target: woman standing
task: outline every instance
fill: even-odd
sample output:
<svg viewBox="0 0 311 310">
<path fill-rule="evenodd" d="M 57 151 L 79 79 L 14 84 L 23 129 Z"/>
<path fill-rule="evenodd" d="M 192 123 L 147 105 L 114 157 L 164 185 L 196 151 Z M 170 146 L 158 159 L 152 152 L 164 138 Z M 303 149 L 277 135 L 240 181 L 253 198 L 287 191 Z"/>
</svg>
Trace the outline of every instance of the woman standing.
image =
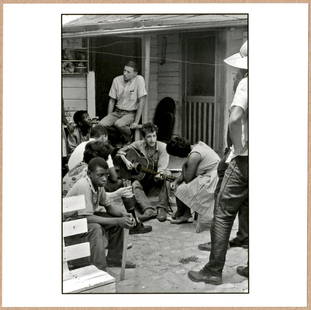
<svg viewBox="0 0 311 310">
<path fill-rule="evenodd" d="M 176 188 L 175 196 L 176 196 L 177 211 L 171 223 L 176 224 L 186 223 L 192 221 L 191 211 L 198 213 L 199 219 L 203 217 L 212 217 L 212 211 L 214 203 L 214 193 L 217 183 L 217 167 L 220 159 L 215 151 L 202 141 L 192 145 L 183 138 L 179 137 L 174 137 L 167 145 L 167 152 L 172 155 L 184 158 L 187 158 L 182 168 L 182 173 L 180 177 L 171 184 L 172 188 Z"/>
</svg>

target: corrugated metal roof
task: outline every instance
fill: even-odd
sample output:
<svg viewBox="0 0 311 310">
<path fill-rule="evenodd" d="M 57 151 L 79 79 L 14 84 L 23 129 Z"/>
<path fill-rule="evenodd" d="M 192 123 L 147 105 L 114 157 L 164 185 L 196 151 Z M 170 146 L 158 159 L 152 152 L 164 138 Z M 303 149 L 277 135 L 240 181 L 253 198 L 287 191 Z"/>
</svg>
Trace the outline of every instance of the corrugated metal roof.
<svg viewBox="0 0 311 310">
<path fill-rule="evenodd" d="M 76 20 L 69 22 L 63 26 L 63 36 L 67 37 L 108 35 L 129 33 L 139 33 L 161 31 L 204 28 L 219 27 L 243 25 L 247 25 L 247 14 L 223 14 L 185 15 L 179 14 L 181 15 L 86 15 Z"/>
</svg>

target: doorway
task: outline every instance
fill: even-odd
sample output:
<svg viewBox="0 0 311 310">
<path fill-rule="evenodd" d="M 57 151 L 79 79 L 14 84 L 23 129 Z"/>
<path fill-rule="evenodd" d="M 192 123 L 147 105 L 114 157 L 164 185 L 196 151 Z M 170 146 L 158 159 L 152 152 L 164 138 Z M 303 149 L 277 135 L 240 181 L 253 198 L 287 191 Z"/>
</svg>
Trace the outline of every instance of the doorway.
<svg viewBox="0 0 311 310">
<path fill-rule="evenodd" d="M 101 119 L 107 115 L 108 104 L 109 100 L 109 92 L 113 79 L 117 76 L 123 74 L 123 69 L 126 62 L 133 59 L 137 64 L 139 73 L 141 72 L 141 38 L 132 38 L 113 36 L 115 37 L 98 37 L 90 39 L 90 70 L 95 72 L 95 82 L 96 94 L 95 98 L 96 102 L 96 115 Z"/>
<path fill-rule="evenodd" d="M 193 144 L 200 140 L 206 143 L 213 148 L 215 141 L 214 136 L 215 128 L 215 43 L 216 39 L 214 34 L 199 33 L 197 34 L 188 34 L 184 36 L 183 41 L 184 74 L 183 75 L 184 80 L 183 103 L 183 136 Z"/>
</svg>

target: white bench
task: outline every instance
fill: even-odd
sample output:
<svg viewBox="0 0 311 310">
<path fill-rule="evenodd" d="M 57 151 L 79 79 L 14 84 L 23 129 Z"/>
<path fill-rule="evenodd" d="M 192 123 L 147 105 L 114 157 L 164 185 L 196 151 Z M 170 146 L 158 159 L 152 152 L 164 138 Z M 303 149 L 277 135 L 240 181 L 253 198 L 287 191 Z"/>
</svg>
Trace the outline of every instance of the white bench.
<svg viewBox="0 0 311 310">
<path fill-rule="evenodd" d="M 68 261 L 76 259 L 90 256 L 90 247 L 89 242 L 86 242 L 69 246 L 65 246 L 64 238 L 67 237 L 88 232 L 87 231 L 87 222 L 86 218 L 73 220 L 63 222 L 63 293 L 116 293 L 116 283 L 114 278 L 106 272 L 98 269 L 93 264 L 85 267 L 69 270 L 68 265 Z M 84 209 L 85 207 L 85 199 L 83 195 L 63 198 L 63 212 L 64 214 Z"/>
</svg>

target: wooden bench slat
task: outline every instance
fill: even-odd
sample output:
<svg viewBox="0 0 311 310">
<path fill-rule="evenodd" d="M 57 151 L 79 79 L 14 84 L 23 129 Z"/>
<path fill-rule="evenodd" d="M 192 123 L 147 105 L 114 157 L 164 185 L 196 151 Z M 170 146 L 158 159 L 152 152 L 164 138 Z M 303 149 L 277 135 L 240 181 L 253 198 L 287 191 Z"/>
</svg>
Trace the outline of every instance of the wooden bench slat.
<svg viewBox="0 0 311 310">
<path fill-rule="evenodd" d="M 63 222 L 63 237 L 66 237 L 75 235 L 87 232 L 88 231 L 87 220 L 86 218 L 82 218 L 84 219 L 79 219 L 66 222 Z"/>
<path fill-rule="evenodd" d="M 98 287 L 98 290 L 103 290 L 103 292 L 115 292 L 115 279 L 105 271 L 100 270 L 94 266 L 90 265 L 85 267 L 76 269 L 70 272 L 71 279 L 66 279 L 63 283 L 63 292 L 66 293 L 80 292 Z M 101 286 L 106 286 L 100 289 Z"/>
<path fill-rule="evenodd" d="M 69 246 L 63 248 L 63 259 L 64 261 L 68 261 L 84 257 L 90 256 L 90 246 L 88 242 L 83 242 L 85 243 L 81 243 Z"/>
<path fill-rule="evenodd" d="M 63 213 L 66 213 L 75 211 L 85 209 L 85 199 L 84 195 L 77 195 L 79 196 L 75 196 L 67 197 L 63 198 Z"/>
</svg>

